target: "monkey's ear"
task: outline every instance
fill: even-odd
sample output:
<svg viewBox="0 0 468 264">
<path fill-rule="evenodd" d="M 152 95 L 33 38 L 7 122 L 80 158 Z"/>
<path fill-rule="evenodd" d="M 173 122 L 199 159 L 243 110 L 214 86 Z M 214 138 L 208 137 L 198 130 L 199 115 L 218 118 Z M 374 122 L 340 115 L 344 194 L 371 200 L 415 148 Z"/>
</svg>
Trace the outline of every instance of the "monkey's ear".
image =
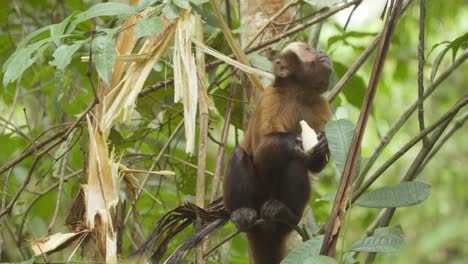
<svg viewBox="0 0 468 264">
<path fill-rule="evenodd" d="M 278 58 L 274 60 L 273 73 L 277 76 L 283 78 L 288 77 L 290 74 L 290 70 L 287 66 L 287 63 L 283 60 L 285 59 Z"/>
</svg>

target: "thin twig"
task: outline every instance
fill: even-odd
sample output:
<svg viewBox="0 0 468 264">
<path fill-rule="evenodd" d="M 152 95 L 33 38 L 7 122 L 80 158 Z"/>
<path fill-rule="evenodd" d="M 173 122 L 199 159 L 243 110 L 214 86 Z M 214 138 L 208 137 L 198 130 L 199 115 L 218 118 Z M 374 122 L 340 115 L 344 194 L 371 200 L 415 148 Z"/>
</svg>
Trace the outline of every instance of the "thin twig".
<svg viewBox="0 0 468 264">
<path fill-rule="evenodd" d="M 417 109 L 418 102 L 416 101 L 410 106 L 405 111 L 398 119 L 388 131 L 383 138 L 371 156 L 367 160 L 364 166 L 361 170 L 360 174 L 356 181 L 356 187 L 359 187 L 362 183 L 375 162 L 382 152 L 383 150 L 397 132 L 409 118 L 413 112 Z M 468 52 L 464 52 L 452 65 L 435 79 L 434 82 L 429 85 L 425 91 L 423 98 L 427 99 L 440 85 L 444 81 L 460 66 L 468 59 Z"/>
<path fill-rule="evenodd" d="M 236 236 L 240 233 L 242 232 L 238 230 L 229 235 L 212 248 L 206 253 L 205 253 L 203 257 L 205 258 L 207 257 L 217 249 L 225 243 Z"/>
<path fill-rule="evenodd" d="M 0 175 L 9 169 L 15 166 L 20 162 L 35 152 L 35 148 L 30 148 L 26 150 L 20 155 L 20 156 L 10 161 L 4 165 L 0 168 Z M 50 136 L 41 142 L 36 145 L 37 150 L 41 149 L 53 141 L 57 139 L 61 139 L 57 142 L 62 142 L 64 139 L 61 137 L 66 133 L 67 129 L 63 129 Z"/>
<path fill-rule="evenodd" d="M 227 139 L 228 137 L 230 124 L 232 113 L 233 106 L 234 104 L 232 100 L 229 100 L 227 104 L 226 110 L 222 132 L 221 141 L 222 144 L 219 145 L 217 154 L 216 159 L 216 164 L 212 186 L 210 200 L 211 203 L 216 199 L 222 172 L 223 170 L 224 159 Z M 235 97 L 238 79 L 239 79 L 238 74 L 234 74 L 232 78 L 230 98 L 234 98 Z"/>
<path fill-rule="evenodd" d="M 412 181 L 416 178 L 418 174 L 424 161 L 431 150 L 444 132 L 455 116 L 458 111 L 455 111 L 445 119 L 443 123 L 438 126 L 437 129 L 431 137 L 422 147 L 418 154 L 407 171 L 405 175 L 401 180 L 401 182 L 405 182 Z M 397 208 L 384 208 L 378 218 L 375 222 L 379 224 L 373 225 L 373 229 L 370 230 L 372 235 L 376 228 L 388 226 L 391 220 L 395 213 Z M 373 262 L 377 253 L 368 253 L 368 254 L 364 262 L 369 264 Z M 454 106 L 449 112 L 455 107 Z"/>
<path fill-rule="evenodd" d="M 396 161 L 423 138 L 451 118 L 461 109 L 468 103 L 468 95 L 465 95 L 447 112 L 440 118 L 430 126 L 427 127 L 416 136 L 407 143 L 399 150 L 378 169 L 376 171 L 359 189 L 354 192 L 352 200 L 353 204 L 371 185 L 374 182 Z"/>
<path fill-rule="evenodd" d="M 425 126 L 424 117 L 424 103 L 423 105 L 424 100 L 423 95 L 424 97 L 424 71 L 425 57 L 424 53 L 425 47 L 425 16 L 426 10 L 425 12 L 426 7 L 425 0 L 420 0 L 420 11 L 419 26 L 420 24 L 419 33 L 418 58 L 418 119 L 420 131 L 424 130 Z M 423 137 L 423 144 L 427 144 L 427 139 Z"/>
<path fill-rule="evenodd" d="M 54 148 L 62 142 L 58 141 L 53 144 L 41 152 L 37 154 L 33 161 L 26 177 L 22 184 L 17 190 L 17 191 L 6 207 L 4 207 L 0 213 L 0 218 L 9 213 L 10 213 L 15 203 L 24 189 L 25 189 L 31 179 L 34 170 L 42 156 L 44 156 L 49 151 Z"/>
<path fill-rule="evenodd" d="M 47 189 L 37 194 L 37 195 L 30 203 L 26 209 L 23 214 L 23 217 L 20 226 L 18 230 L 17 241 L 18 246 L 22 240 L 23 229 L 27 219 L 27 216 L 32 209 L 35 204 L 43 197 L 54 189 L 58 187 L 60 183 L 60 181 L 58 181 L 51 186 Z M 64 177 L 64 181 L 66 181 L 82 173 L 83 169 L 76 171 Z"/>
<path fill-rule="evenodd" d="M 172 142 L 184 123 L 184 120 L 181 120 L 173 132 L 168 139 L 165 144 L 161 149 L 151 166 L 149 170 L 149 171 L 153 171 L 155 166 L 159 163 L 164 153 L 169 146 Z M 136 203 L 141 195 L 142 191 L 143 190 L 139 190 L 135 195 L 135 197 L 130 207 L 127 212 L 124 223 L 127 224 L 128 221 L 130 216 L 133 209 L 136 205 Z M 146 184 L 151 174 L 147 173 L 144 178 L 140 185 L 143 189 Z"/>
<path fill-rule="evenodd" d="M 374 50 L 380 42 L 383 33 L 379 33 L 372 42 L 361 54 L 354 62 L 343 76 L 335 85 L 331 90 L 327 98 L 329 102 L 332 102 L 341 91 L 348 82 L 367 60 L 370 56 L 370 55 Z"/>
<path fill-rule="evenodd" d="M 270 17 L 268 19 L 258 31 L 256 34 L 249 42 L 246 46 L 247 48 L 252 46 L 252 45 L 257 39 L 265 30 L 269 25 L 286 11 L 292 6 L 296 4 L 299 1 L 297 0 L 291 0 L 283 6 L 283 7 Z"/>
<path fill-rule="evenodd" d="M 451 137 L 454 133 L 460 129 L 468 119 L 468 112 L 466 112 L 458 119 L 453 121 L 453 125 L 437 143 L 433 148 L 424 161 L 424 162 L 421 166 L 420 171 L 419 169 L 418 174 L 426 167 L 429 162 L 435 155 L 445 144 Z"/>
<path fill-rule="evenodd" d="M 50 234 L 52 228 L 56 220 L 59 211 L 62 194 L 63 186 L 65 178 L 65 170 L 67 162 L 69 151 L 66 151 L 63 156 L 62 159 L 60 166 L 60 173 L 59 184 L 57 194 L 56 204 L 54 212 L 51 220 L 48 227 L 48 233 Z M 67 148 L 69 148 L 72 141 L 71 139 L 73 138 L 76 132 L 76 128 L 70 135 L 67 140 L 66 143 Z"/>
</svg>

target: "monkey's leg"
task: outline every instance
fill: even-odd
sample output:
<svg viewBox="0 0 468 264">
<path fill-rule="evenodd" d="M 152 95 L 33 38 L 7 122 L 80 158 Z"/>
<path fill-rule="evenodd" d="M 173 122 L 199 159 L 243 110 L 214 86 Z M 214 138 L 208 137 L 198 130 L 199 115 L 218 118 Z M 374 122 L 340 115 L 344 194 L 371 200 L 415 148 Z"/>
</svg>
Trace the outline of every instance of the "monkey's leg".
<svg viewBox="0 0 468 264">
<path fill-rule="evenodd" d="M 282 172 L 279 178 L 276 197 L 266 202 L 262 207 L 261 213 L 263 217 L 275 219 L 294 225 L 298 223 L 302 217 L 303 211 L 308 202 L 310 195 L 310 185 L 306 168 L 301 160 L 291 160 Z"/>
<path fill-rule="evenodd" d="M 244 150 L 238 147 L 232 153 L 230 157 L 226 171 L 223 185 L 224 199 L 224 203 L 227 211 L 231 213 L 231 221 L 236 225 L 239 230 L 244 231 L 248 229 L 254 224 L 258 217 L 256 200 L 256 181 L 254 173 L 254 169 L 252 160 Z"/>
</svg>

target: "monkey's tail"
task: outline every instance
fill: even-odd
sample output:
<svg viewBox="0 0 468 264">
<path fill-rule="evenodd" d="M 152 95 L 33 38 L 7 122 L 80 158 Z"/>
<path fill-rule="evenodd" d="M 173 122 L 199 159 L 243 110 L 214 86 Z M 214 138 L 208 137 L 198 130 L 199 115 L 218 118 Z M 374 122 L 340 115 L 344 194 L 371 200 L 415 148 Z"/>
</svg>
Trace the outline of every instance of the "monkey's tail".
<svg viewBox="0 0 468 264">
<path fill-rule="evenodd" d="M 251 260 L 251 264 L 279 264 L 284 257 L 286 253 L 286 244 L 287 232 L 283 230 L 270 230 L 270 228 L 262 227 L 253 227 L 255 228 L 247 233 L 249 248 L 249 252 Z"/>
</svg>

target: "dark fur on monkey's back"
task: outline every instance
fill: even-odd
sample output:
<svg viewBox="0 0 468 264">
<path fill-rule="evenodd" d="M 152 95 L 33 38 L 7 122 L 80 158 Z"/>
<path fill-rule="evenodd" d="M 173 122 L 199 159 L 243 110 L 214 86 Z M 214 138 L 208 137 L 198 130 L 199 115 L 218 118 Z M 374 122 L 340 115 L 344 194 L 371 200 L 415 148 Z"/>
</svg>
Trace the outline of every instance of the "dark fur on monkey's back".
<svg viewBox="0 0 468 264">
<path fill-rule="evenodd" d="M 274 64 L 275 81 L 265 91 L 260 98 L 255 112 L 249 123 L 243 143 L 231 153 L 224 181 L 224 203 L 232 222 L 242 231 L 247 233 L 251 262 L 258 264 L 270 264 L 279 263 L 286 254 L 286 241 L 291 230 L 290 225 L 297 225 L 310 198 L 310 185 L 307 171 L 320 172 L 328 161 L 328 144 L 323 133 L 331 115 L 329 104 L 321 94 L 327 90 L 332 67 L 330 60 L 326 54 L 317 51 L 303 43 L 294 42 L 288 45 L 279 55 Z M 311 154 L 305 153 L 301 145 L 299 121 L 304 120 L 319 134 L 319 143 Z M 257 219 L 264 219 L 266 224 L 253 226 Z"/>
</svg>

